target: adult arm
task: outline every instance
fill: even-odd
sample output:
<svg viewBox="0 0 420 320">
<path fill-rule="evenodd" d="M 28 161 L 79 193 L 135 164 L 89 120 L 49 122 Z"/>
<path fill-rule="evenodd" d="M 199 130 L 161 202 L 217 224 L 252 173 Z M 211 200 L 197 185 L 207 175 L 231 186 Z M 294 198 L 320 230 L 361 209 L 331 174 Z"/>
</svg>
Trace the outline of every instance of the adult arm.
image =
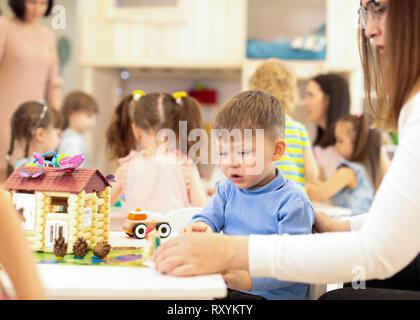
<svg viewBox="0 0 420 320">
<path fill-rule="evenodd" d="M 25 300 L 33 300 L 46 299 L 46 293 L 41 281 L 34 262 L 33 256 L 27 244 L 26 238 L 22 229 L 16 212 L 11 202 L 3 191 L 0 191 L 0 206 L 2 210 L 0 217 L 0 261 L 9 277 L 14 287 L 17 298 Z"/>
<path fill-rule="evenodd" d="M 342 282 L 351 281 L 354 276 L 353 268 L 360 265 L 364 268 L 366 279 L 378 278 L 383 279 L 390 277 L 402 269 L 415 258 L 420 249 L 420 239 L 417 234 L 420 227 L 420 198 L 418 194 L 418 182 L 420 178 L 420 149 L 412 146 L 418 145 L 417 133 L 420 127 L 420 109 L 417 104 L 412 109 L 407 118 L 400 144 L 385 178 L 377 193 L 369 213 L 366 216 L 362 227 L 359 231 L 353 232 L 319 234 L 293 237 L 287 236 L 275 237 L 251 236 L 249 240 L 249 267 L 252 275 L 273 276 L 283 280 L 317 283 Z"/>
<path fill-rule="evenodd" d="M 380 176 L 380 181 L 382 181 L 388 170 L 390 165 L 390 159 L 387 153 L 382 150 L 381 149 L 380 160 L 379 168 Z"/>
</svg>

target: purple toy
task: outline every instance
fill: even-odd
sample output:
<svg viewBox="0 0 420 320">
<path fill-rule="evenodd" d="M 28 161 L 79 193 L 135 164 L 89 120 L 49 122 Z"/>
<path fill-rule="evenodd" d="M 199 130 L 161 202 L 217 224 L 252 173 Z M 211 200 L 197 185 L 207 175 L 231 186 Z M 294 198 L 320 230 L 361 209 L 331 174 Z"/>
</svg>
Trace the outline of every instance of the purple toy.
<svg viewBox="0 0 420 320">
<path fill-rule="evenodd" d="M 59 171 L 74 172 L 83 162 L 86 157 L 86 154 L 79 154 L 81 155 L 77 155 L 70 157 L 66 157 L 60 160 L 58 164 L 60 168 Z"/>
</svg>

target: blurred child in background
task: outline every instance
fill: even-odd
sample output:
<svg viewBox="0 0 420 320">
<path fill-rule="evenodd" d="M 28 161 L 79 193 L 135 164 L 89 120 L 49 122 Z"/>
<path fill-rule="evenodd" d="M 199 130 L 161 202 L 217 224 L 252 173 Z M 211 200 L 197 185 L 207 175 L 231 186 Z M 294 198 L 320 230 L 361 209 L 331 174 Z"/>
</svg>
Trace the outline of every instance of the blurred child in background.
<svg viewBox="0 0 420 320">
<path fill-rule="evenodd" d="M 379 186 L 381 182 L 380 166 L 381 144 L 381 135 L 379 131 L 370 128 L 368 115 L 364 115 L 358 116 L 351 115 L 340 118 L 335 127 L 336 148 L 341 158 L 340 163 L 336 171 L 331 178 L 324 182 L 319 181 L 308 185 L 307 189 L 309 197 L 314 201 L 325 201 L 331 199 L 334 205 L 351 209 L 352 215 L 356 215 L 368 212 L 373 200 L 375 191 Z"/>
<path fill-rule="evenodd" d="M 318 179 L 319 171 L 312 148 L 308 133 L 304 125 L 292 119 L 288 114 L 293 111 L 298 101 L 298 95 L 297 78 L 292 69 L 280 60 L 275 58 L 264 61 L 260 64 L 252 76 L 250 86 L 252 90 L 261 90 L 275 96 L 281 103 L 286 112 L 285 136 L 286 150 L 282 158 L 277 161 L 277 167 L 281 169 L 284 176 L 298 184 L 304 191 L 307 182 L 311 182 Z"/>
<path fill-rule="evenodd" d="M 117 169 L 112 190 L 111 203 L 114 204 L 124 193 L 127 207 L 130 211 L 138 208 L 163 213 L 190 206 L 204 206 L 207 202 L 207 196 L 202 185 L 197 166 L 189 159 L 177 149 L 160 152 L 160 146 L 164 143 L 157 138 L 157 134 L 160 129 L 169 129 L 174 132 L 178 141 L 184 139 L 185 143 L 190 130 L 202 128 L 202 109 L 196 100 L 183 94 L 180 96 L 163 93 L 155 93 L 145 94 L 141 91 L 135 91 L 134 93 L 126 96 L 116 108 L 114 118 L 107 131 L 107 143 L 113 157 L 119 158 L 120 167 Z M 187 121 L 187 136 L 183 137 L 178 136 L 180 121 Z M 139 145 L 142 152 L 135 151 Z"/>
<path fill-rule="evenodd" d="M 87 94 L 79 91 L 75 91 L 67 95 L 62 106 L 62 115 L 64 123 L 63 128 L 64 129 L 62 139 L 59 146 L 58 151 L 59 154 L 63 153 L 72 156 L 79 154 L 85 153 L 86 157 L 85 161 L 80 167 L 90 167 L 91 160 L 89 156 L 87 147 L 84 135 L 89 132 L 95 127 L 98 110 L 98 105 L 94 98 Z"/>
<path fill-rule="evenodd" d="M 28 102 L 21 105 L 14 113 L 11 120 L 11 139 L 7 159 L 7 170 L 8 176 L 19 167 L 31 163 L 33 160 L 32 156 L 34 152 L 38 152 L 39 154 L 43 154 L 47 152 L 56 150 L 60 141 L 61 135 L 61 118 L 59 113 L 53 108 L 45 104 L 37 102 Z M 15 152 L 20 155 L 13 166 L 11 158 Z"/>
</svg>

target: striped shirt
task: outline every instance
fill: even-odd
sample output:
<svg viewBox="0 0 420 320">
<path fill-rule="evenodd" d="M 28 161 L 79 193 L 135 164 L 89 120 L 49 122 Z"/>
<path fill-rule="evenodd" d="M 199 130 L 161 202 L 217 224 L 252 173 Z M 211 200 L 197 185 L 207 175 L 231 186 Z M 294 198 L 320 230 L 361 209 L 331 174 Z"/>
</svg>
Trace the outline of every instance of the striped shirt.
<svg viewBox="0 0 420 320">
<path fill-rule="evenodd" d="M 283 156 L 275 165 L 280 168 L 284 176 L 285 177 L 293 181 L 305 191 L 306 184 L 303 153 L 305 149 L 311 148 L 311 144 L 308 133 L 304 125 L 294 120 L 287 115 L 286 116 L 286 127 L 285 134 L 286 150 Z"/>
</svg>

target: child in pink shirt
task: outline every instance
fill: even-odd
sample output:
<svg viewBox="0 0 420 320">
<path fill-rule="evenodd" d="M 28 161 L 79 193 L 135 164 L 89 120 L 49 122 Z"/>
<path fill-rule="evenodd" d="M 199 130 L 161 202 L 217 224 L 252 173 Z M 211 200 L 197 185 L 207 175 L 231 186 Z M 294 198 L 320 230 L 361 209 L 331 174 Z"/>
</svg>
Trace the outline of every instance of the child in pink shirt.
<svg viewBox="0 0 420 320">
<path fill-rule="evenodd" d="M 158 134 L 161 129 L 169 129 L 173 134 L 177 143 L 183 138 L 178 136 L 180 122 L 184 120 L 187 125 L 187 136 L 191 130 L 201 128 L 202 124 L 202 116 L 201 107 L 195 99 L 182 94 L 151 93 L 146 95 L 141 91 L 136 91 L 123 99 L 116 109 L 114 118 L 107 132 L 107 139 L 108 147 L 114 157 L 119 158 L 120 165 L 115 174 L 115 182 L 112 189 L 111 201 L 113 205 L 124 193 L 127 209 L 132 210 L 139 208 L 150 211 L 166 213 L 178 209 L 190 206 L 204 206 L 208 201 L 196 165 L 176 148 L 163 148 L 167 142 L 160 141 Z M 133 151 L 141 147 L 141 152 Z"/>
</svg>

